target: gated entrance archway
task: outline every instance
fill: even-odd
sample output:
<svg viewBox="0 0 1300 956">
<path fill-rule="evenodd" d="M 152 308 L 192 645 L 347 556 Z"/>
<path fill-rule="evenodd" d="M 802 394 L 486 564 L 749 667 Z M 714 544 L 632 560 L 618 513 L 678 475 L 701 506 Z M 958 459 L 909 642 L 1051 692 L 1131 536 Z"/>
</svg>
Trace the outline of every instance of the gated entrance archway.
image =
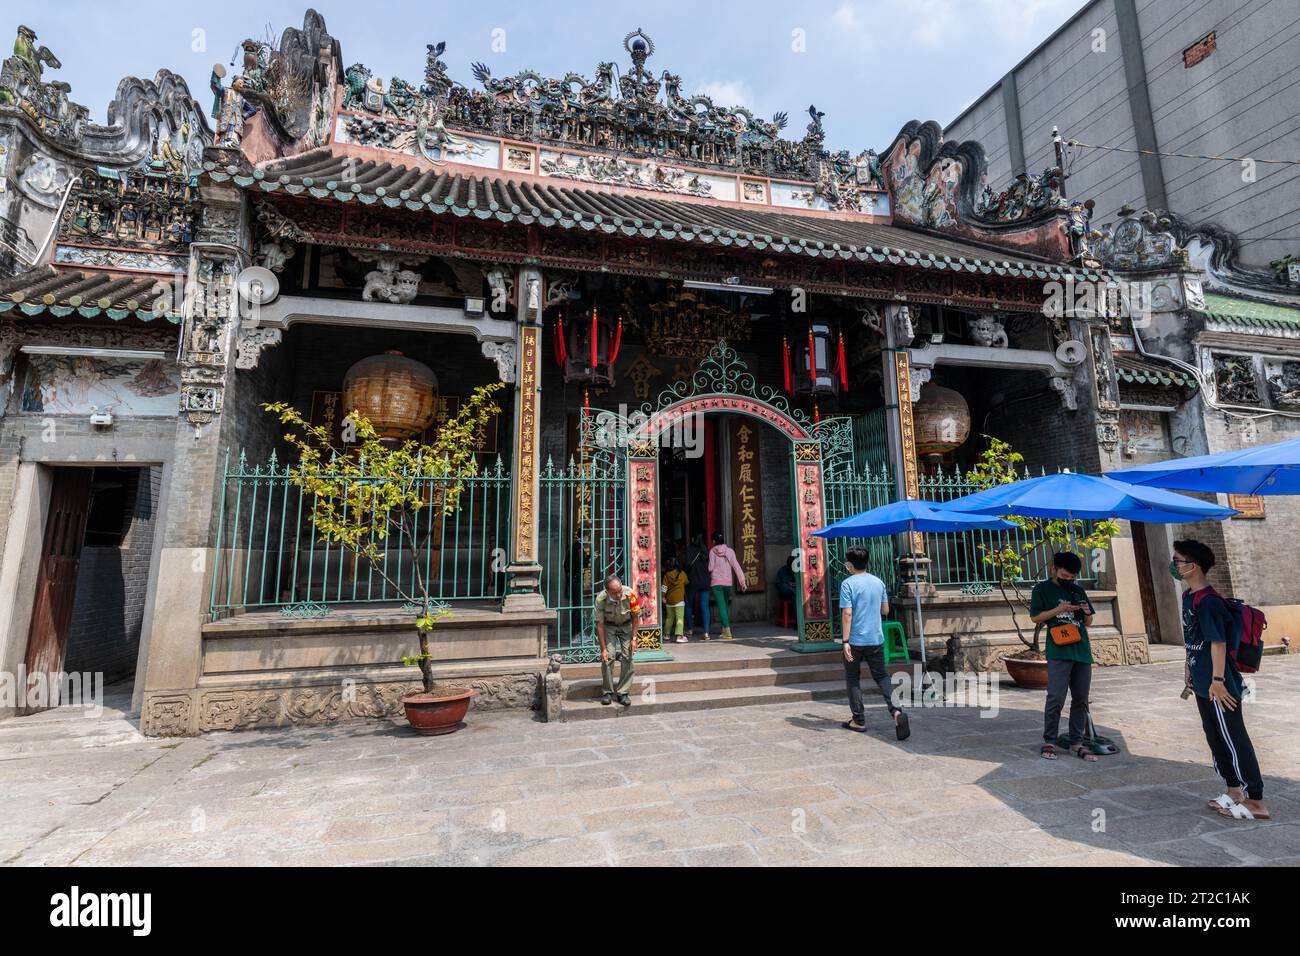
<svg viewBox="0 0 1300 956">
<path fill-rule="evenodd" d="M 689 379 L 678 382 L 663 391 L 658 398 L 625 417 L 613 412 L 596 413 L 596 444 L 624 449 L 626 459 L 625 579 L 644 598 L 636 648 L 643 653 L 662 652 L 662 624 L 657 597 L 663 551 L 659 521 L 659 448 L 673 442 L 698 415 L 719 414 L 746 416 L 769 424 L 789 440 L 792 496 L 792 522 L 795 533 L 797 590 L 796 612 L 799 650 L 823 650 L 832 638 L 825 541 L 810 534 L 825 524 L 822 442 L 807 416 L 775 389 L 758 385 L 754 376 L 732 348 L 720 340 Z"/>
<path fill-rule="evenodd" d="M 605 574 L 614 571 L 648 598 L 637 647 L 646 656 L 664 652 L 656 583 L 661 575 L 663 535 L 659 523 L 659 448 L 696 415 L 736 414 L 768 423 L 788 439 L 796 544 L 798 548 L 797 650 L 825 650 L 837 631 L 834 600 L 845 573 L 842 556 L 849 545 L 869 548 L 873 567 L 893 589 L 894 547 L 891 539 L 825 541 L 810 534 L 819 527 L 894 499 L 894 486 L 887 463 L 883 407 L 859 419 L 829 418 L 813 424 L 776 389 L 758 385 L 748 367 L 724 341 L 714 347 L 691 377 L 669 387 L 655 400 L 628 414 L 584 407 L 579 419 L 579 454 L 562 468 L 548 462 L 541 475 L 540 537 L 543 544 L 543 593 L 556 618 L 551 648 L 569 662 L 590 662 L 599 658 L 591 612 L 592 602 Z"/>
</svg>

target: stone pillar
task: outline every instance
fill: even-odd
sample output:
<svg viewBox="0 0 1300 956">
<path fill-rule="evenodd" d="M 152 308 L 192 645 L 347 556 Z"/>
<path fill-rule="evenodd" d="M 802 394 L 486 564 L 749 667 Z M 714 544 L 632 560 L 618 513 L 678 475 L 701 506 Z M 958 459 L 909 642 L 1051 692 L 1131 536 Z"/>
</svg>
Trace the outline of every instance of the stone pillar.
<svg viewBox="0 0 1300 956">
<path fill-rule="evenodd" d="M 538 269 L 521 266 L 516 277 L 517 307 L 516 349 L 518 364 L 515 386 L 515 409 L 513 425 L 512 502 L 511 538 L 509 548 L 508 589 L 501 608 L 505 611 L 537 611 L 546 609 L 540 586 L 541 567 L 539 563 L 538 538 L 540 393 L 542 310 L 542 276 Z"/>
<path fill-rule="evenodd" d="M 141 710 L 141 732 L 157 737 L 198 733 L 201 703 L 197 689 L 202 665 L 202 625 L 208 609 L 211 576 L 216 565 L 212 525 L 214 509 L 222 491 L 223 448 L 239 437 L 221 415 L 235 364 L 229 360 L 235 345 L 239 312 L 236 290 L 237 275 L 247 262 L 244 196 L 237 190 L 227 187 L 204 187 L 202 224 L 191 250 L 181 333 L 182 386 L 174 449 L 160 530 L 161 544 L 153 613 L 148 633 L 142 636 L 141 654 L 147 654 L 143 684 L 137 684 L 134 704 Z"/>
<path fill-rule="evenodd" d="M 882 351 L 886 404 L 897 409 L 897 415 L 888 415 L 890 452 L 898 498 L 919 498 L 919 470 L 916 451 L 913 415 L 913 383 L 908 348 L 915 333 L 909 308 L 905 305 L 887 306 L 884 327 L 887 345 Z M 929 560 L 925 555 L 924 536 L 916 532 L 909 543 L 907 534 L 900 535 L 900 577 L 905 595 L 911 597 L 919 587 L 925 596 L 934 592 L 928 581 Z"/>
</svg>

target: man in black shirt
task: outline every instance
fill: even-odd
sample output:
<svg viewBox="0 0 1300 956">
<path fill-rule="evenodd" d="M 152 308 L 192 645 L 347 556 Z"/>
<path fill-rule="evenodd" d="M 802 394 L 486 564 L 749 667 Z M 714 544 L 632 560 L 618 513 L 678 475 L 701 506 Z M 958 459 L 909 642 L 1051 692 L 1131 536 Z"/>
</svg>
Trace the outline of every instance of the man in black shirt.
<svg viewBox="0 0 1300 956">
<path fill-rule="evenodd" d="M 1270 819 L 1269 811 L 1262 801 L 1263 780 L 1253 746 L 1246 730 L 1241 706 L 1243 683 L 1230 654 L 1240 638 L 1239 624 L 1233 611 L 1208 583 L 1206 575 L 1216 562 L 1212 550 L 1202 543 L 1191 539 L 1176 541 L 1170 567 L 1171 575 L 1188 586 L 1182 597 L 1184 636 L 1186 653 L 1185 684 L 1194 693 L 1215 770 L 1225 781 L 1227 792 L 1209 803 L 1210 808 L 1235 819 Z"/>
</svg>

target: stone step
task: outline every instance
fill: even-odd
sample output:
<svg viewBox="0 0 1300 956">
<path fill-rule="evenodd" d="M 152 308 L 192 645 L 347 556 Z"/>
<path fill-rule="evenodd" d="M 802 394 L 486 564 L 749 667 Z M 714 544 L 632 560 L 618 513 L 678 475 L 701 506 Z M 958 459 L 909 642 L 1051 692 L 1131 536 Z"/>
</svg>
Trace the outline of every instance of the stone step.
<svg viewBox="0 0 1300 956">
<path fill-rule="evenodd" d="M 842 662 L 842 654 L 838 650 L 806 654 L 794 652 L 780 652 L 774 655 L 759 655 L 743 657 L 725 656 L 705 660 L 635 661 L 637 674 L 655 675 L 748 669 L 761 670 L 776 668 L 799 667 L 814 664 L 823 665 Z M 587 664 L 567 664 L 562 666 L 561 671 L 565 681 L 600 677 L 600 663 Z M 709 642 L 722 648 L 729 646 L 721 642 Z M 673 649 L 672 645 L 665 645 L 665 649 L 671 654 Z"/>
<path fill-rule="evenodd" d="M 614 718 L 622 716 L 694 711 L 728 707 L 736 707 L 843 698 L 847 699 L 843 679 L 836 681 L 814 682 L 783 686 L 757 686 L 674 693 L 657 692 L 653 703 L 642 702 L 634 693 L 632 707 L 624 708 L 618 704 L 602 705 L 598 699 L 565 701 L 562 710 L 563 720 Z"/>
<path fill-rule="evenodd" d="M 638 670 L 634 677 L 632 694 L 635 698 L 653 686 L 655 693 L 680 693 L 753 687 L 789 686 L 843 679 L 843 666 L 833 662 L 771 668 L 746 667 L 727 670 L 708 670 L 647 674 Z M 592 699 L 601 696 L 602 681 L 598 676 L 564 682 L 566 700 Z"/>
</svg>

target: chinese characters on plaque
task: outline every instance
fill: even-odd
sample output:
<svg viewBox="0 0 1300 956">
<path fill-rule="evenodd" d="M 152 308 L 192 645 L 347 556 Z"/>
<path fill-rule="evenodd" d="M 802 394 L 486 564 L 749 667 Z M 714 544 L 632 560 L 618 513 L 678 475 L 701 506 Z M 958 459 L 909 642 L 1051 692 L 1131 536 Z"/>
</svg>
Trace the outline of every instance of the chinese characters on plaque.
<svg viewBox="0 0 1300 956">
<path fill-rule="evenodd" d="M 748 583 L 747 592 L 762 591 L 766 586 L 761 469 L 759 451 L 759 425 L 738 416 L 729 421 L 731 458 L 732 492 L 732 516 L 734 548 Z"/>
<path fill-rule="evenodd" d="M 659 603 L 658 599 L 660 575 L 657 533 L 657 461 L 652 459 L 632 458 L 629 462 L 631 481 L 631 521 L 630 538 L 631 542 L 630 583 L 637 595 L 642 599 L 638 627 L 650 628 L 659 626 Z"/>
<path fill-rule="evenodd" d="M 807 622 L 828 619 L 825 572 L 826 558 L 824 540 L 811 534 L 824 525 L 822 500 L 821 467 L 820 462 L 797 462 L 795 471 L 798 525 L 803 561 L 803 589 L 804 617 Z"/>
</svg>

